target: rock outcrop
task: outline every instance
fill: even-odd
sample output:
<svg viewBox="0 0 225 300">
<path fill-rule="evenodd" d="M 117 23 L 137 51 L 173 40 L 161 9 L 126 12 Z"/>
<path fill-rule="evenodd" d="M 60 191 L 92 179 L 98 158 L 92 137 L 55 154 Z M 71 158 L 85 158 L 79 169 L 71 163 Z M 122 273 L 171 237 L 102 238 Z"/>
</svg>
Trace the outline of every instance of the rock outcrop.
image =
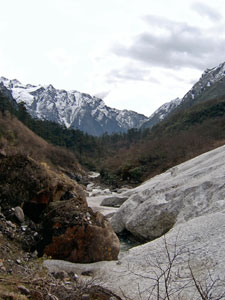
<svg viewBox="0 0 225 300">
<path fill-rule="evenodd" d="M 0 204 L 3 204 L 2 207 L 6 213 L 8 208 L 20 206 L 23 207 L 25 214 L 33 220 L 37 221 L 42 210 L 47 207 L 50 202 L 57 201 L 68 194 L 70 192 L 75 197 L 83 199 L 85 201 L 84 193 L 80 186 L 63 174 L 57 173 L 50 169 L 46 163 L 40 163 L 25 155 L 19 154 L 1 157 L 0 162 Z"/>
<path fill-rule="evenodd" d="M 76 262 L 91 262 L 95 261 L 117 259 L 119 251 L 119 241 L 110 224 L 100 213 L 94 213 L 87 205 L 85 193 L 82 187 L 63 173 L 52 169 L 45 163 L 41 163 L 27 156 L 21 154 L 9 155 L 5 155 L 0 157 L 0 206 L 7 219 L 18 223 L 24 232 L 22 243 L 26 250 L 32 250 L 38 249 L 40 254 L 45 253 L 53 257 Z"/>
</svg>

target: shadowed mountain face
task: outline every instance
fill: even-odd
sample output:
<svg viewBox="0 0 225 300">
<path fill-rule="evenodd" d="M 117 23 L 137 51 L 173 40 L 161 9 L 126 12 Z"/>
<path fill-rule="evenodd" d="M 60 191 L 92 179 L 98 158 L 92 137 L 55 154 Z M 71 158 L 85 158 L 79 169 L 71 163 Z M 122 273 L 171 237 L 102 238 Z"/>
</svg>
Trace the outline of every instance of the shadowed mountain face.
<svg viewBox="0 0 225 300">
<path fill-rule="evenodd" d="M 132 128 L 138 128 L 149 118 L 135 112 L 126 110 L 119 110 L 111 108 L 105 105 L 104 101 L 98 98 L 76 91 L 57 90 L 51 85 L 46 86 L 23 85 L 17 80 L 11 80 L 1 77 L 0 82 L 11 92 L 14 99 L 18 102 L 24 102 L 28 111 L 32 117 L 43 119 L 56 122 L 69 128 L 79 129 L 92 135 L 98 136 L 105 133 L 110 133 L 125 132 Z"/>
</svg>

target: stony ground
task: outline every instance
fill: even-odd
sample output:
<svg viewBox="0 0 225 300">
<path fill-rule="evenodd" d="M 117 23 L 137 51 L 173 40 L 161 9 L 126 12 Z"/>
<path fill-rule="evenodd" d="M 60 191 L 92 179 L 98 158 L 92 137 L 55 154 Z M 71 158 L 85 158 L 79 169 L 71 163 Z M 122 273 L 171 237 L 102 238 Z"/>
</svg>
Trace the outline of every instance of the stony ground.
<svg viewBox="0 0 225 300">
<path fill-rule="evenodd" d="M 73 272 L 60 271 L 55 273 L 50 274 L 43 266 L 43 262 L 45 258 L 38 258 L 35 252 L 31 253 L 23 251 L 19 242 L 20 238 L 21 226 L 10 221 L 6 220 L 5 216 L 0 212 L 0 299 L 15 300 L 66 300 L 74 299 L 79 300 L 89 299 L 94 300 L 114 300 L 121 299 L 109 291 L 100 287 L 92 280 L 84 282 Z"/>
</svg>

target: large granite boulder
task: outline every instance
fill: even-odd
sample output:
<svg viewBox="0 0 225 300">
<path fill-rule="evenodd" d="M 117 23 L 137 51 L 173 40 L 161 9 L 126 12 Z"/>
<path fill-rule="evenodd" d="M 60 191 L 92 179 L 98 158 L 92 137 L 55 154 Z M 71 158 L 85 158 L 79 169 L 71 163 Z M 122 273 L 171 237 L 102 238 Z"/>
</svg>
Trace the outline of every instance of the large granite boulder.
<svg viewBox="0 0 225 300">
<path fill-rule="evenodd" d="M 162 235 L 172 228 L 175 224 L 182 223 L 197 217 L 219 211 L 225 209 L 225 187 L 224 183 L 225 165 L 225 147 L 222 147 L 202 155 L 171 169 L 164 173 L 153 178 L 136 188 L 129 191 L 129 198 L 118 210 L 112 217 L 111 222 L 114 229 L 118 233 L 127 230 L 139 239 L 145 240 L 152 240 Z"/>
<path fill-rule="evenodd" d="M 80 262 L 87 263 L 105 260 L 116 260 L 118 256 L 120 245 L 119 241 L 108 220 L 102 215 L 99 212 L 95 213 L 82 202 L 74 199 L 64 201 L 52 202 L 45 211 L 43 217 L 43 240 L 40 248 L 41 252 L 46 254 L 54 258 L 61 259 L 73 262 Z"/>
</svg>

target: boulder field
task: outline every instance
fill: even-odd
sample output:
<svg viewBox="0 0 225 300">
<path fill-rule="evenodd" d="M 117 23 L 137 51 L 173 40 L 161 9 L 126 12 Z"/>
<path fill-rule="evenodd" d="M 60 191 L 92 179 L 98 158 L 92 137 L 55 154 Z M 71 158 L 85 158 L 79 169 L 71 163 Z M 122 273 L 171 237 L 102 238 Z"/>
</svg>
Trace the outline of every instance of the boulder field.
<svg viewBox="0 0 225 300">
<path fill-rule="evenodd" d="M 52 260 L 48 260 L 44 263 L 51 271 L 59 269 L 72 270 L 80 274 L 87 272 L 102 279 L 101 285 L 107 287 L 125 299 L 181 299 L 185 300 L 190 299 L 196 300 L 203 299 L 225 299 L 225 193 L 225 145 L 177 166 L 147 181 L 138 187 L 122 193 L 119 197 L 129 197 L 114 214 L 111 220 L 113 228 L 119 233 L 129 231 L 134 237 L 145 242 L 145 244 L 133 248 L 118 261 L 100 262 L 86 265 Z"/>
</svg>

